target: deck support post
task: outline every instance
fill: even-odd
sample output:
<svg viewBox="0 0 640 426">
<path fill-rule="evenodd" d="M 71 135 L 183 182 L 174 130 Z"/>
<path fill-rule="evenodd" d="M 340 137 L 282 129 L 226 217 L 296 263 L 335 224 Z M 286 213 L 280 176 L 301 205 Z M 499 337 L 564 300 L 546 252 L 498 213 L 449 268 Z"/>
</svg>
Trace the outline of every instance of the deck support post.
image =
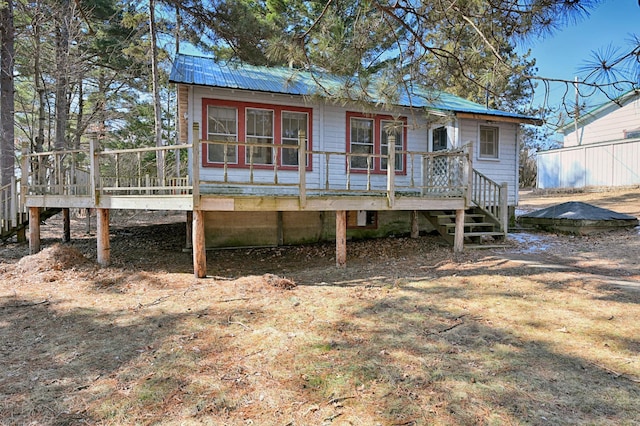
<svg viewBox="0 0 640 426">
<path fill-rule="evenodd" d="M 185 247 L 190 250 L 193 246 L 193 211 L 187 211 L 186 214 L 186 238 Z"/>
<path fill-rule="evenodd" d="M 508 235 L 509 218 L 508 199 L 508 182 L 503 182 L 500 186 L 500 198 L 499 202 L 500 204 L 499 208 L 500 214 L 500 220 L 502 223 L 502 230 L 504 234 L 504 238 L 506 239 Z"/>
<path fill-rule="evenodd" d="M 97 208 L 97 215 L 96 237 L 97 241 L 97 261 L 99 265 L 105 267 L 109 265 L 110 261 L 110 251 L 109 228 L 109 209 Z"/>
<path fill-rule="evenodd" d="M 68 208 L 64 208 L 62 209 L 63 217 L 63 242 L 70 242 L 71 238 L 70 225 L 70 209 Z"/>
<path fill-rule="evenodd" d="M 464 234 L 465 212 L 464 208 L 456 210 L 455 223 L 454 246 L 454 252 L 459 253 L 463 251 L 464 245 Z"/>
<path fill-rule="evenodd" d="M 193 213 L 193 254 L 194 274 L 196 278 L 205 278 L 207 273 L 206 268 L 206 257 L 205 234 L 204 215 L 204 211 L 200 210 L 194 210 Z"/>
<path fill-rule="evenodd" d="M 29 207 L 29 252 L 31 255 L 35 254 L 39 252 L 41 247 L 40 234 L 40 207 Z"/>
<path fill-rule="evenodd" d="M 299 130 L 298 137 L 298 158 L 299 180 L 299 197 L 300 207 L 303 208 L 306 206 L 306 166 L 307 162 L 306 145 L 306 132 L 303 130 Z"/>
<path fill-rule="evenodd" d="M 336 213 L 336 266 L 342 268 L 346 267 L 347 250 L 346 245 L 347 216 L 347 215 L 345 210 L 337 210 Z"/>
<path fill-rule="evenodd" d="M 91 208 L 86 208 L 86 214 L 85 231 L 87 235 L 90 235 L 91 233 Z"/>
<path fill-rule="evenodd" d="M 284 244 L 284 229 L 283 216 L 283 212 L 278 210 L 277 215 L 277 245 L 279 246 L 283 246 Z"/>
<path fill-rule="evenodd" d="M 419 237 L 419 228 L 418 215 L 418 211 L 414 210 L 412 211 L 411 212 L 411 232 L 410 237 L 415 239 Z"/>
</svg>

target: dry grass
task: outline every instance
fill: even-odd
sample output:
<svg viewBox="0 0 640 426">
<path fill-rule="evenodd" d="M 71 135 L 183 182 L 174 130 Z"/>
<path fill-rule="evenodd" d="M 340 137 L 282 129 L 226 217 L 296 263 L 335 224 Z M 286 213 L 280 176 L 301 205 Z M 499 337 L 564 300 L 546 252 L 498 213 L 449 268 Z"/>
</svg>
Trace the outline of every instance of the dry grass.
<svg viewBox="0 0 640 426">
<path fill-rule="evenodd" d="M 196 281 L 191 275 L 189 255 L 180 251 L 181 231 L 166 224 L 163 228 L 135 228 L 126 234 L 115 229 L 112 244 L 115 267 L 100 269 L 92 262 L 91 242 L 49 247 L 40 254 L 22 259 L 8 255 L 0 266 L 0 359 L 0 420 L 1 424 L 325 425 L 476 425 L 565 424 L 640 425 L 640 264 L 640 238 L 634 230 L 583 239 L 549 235 L 517 243 L 504 252 L 473 252 L 455 258 L 432 237 L 349 243 L 349 268 L 335 270 L 331 245 L 210 252 L 209 269 L 216 277 Z M 159 229 L 165 234 L 154 243 Z"/>
</svg>

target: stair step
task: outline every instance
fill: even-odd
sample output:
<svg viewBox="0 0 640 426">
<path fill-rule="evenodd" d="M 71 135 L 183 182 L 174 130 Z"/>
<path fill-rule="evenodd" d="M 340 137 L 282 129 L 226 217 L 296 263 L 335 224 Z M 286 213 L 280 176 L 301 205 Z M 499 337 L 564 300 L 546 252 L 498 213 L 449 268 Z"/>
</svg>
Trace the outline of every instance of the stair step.
<svg viewBox="0 0 640 426">
<path fill-rule="evenodd" d="M 435 217 L 439 220 L 440 219 L 455 219 L 456 215 L 454 214 L 442 214 L 441 215 L 437 215 L 433 216 Z M 469 214 L 465 213 L 465 218 L 483 218 L 486 216 L 483 214 Z"/>
<path fill-rule="evenodd" d="M 464 222 L 464 226 L 467 227 L 476 227 L 491 226 L 493 230 L 494 225 L 496 224 L 489 222 Z M 442 225 L 448 228 L 453 228 L 455 227 L 455 223 L 446 223 Z"/>
<path fill-rule="evenodd" d="M 464 237 L 469 237 L 467 238 L 475 237 L 479 237 L 488 236 L 486 237 L 492 236 L 490 237 L 499 236 L 504 236 L 504 232 L 491 232 L 487 231 L 489 232 L 466 232 L 464 233 Z M 451 234 L 449 235 L 454 235 L 452 234 Z"/>
<path fill-rule="evenodd" d="M 486 249 L 502 249 L 510 247 L 509 245 L 505 244 L 464 244 L 464 248 L 467 249 L 473 249 L 477 250 Z"/>
</svg>

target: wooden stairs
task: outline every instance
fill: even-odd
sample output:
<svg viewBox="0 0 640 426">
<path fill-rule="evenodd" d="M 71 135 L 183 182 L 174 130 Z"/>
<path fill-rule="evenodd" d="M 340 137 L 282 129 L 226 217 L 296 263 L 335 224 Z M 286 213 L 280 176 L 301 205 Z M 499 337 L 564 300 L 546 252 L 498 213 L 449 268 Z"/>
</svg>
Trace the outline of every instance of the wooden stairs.
<svg viewBox="0 0 640 426">
<path fill-rule="evenodd" d="M 464 244 L 465 248 L 502 248 L 507 246 L 504 243 L 505 239 L 505 235 L 499 222 L 486 213 L 479 207 L 475 207 L 465 210 L 464 235 Z M 452 245 L 454 244 L 455 224 L 455 211 L 439 210 L 441 211 L 427 211 L 423 212 L 424 215 L 434 227 L 443 239 Z"/>
<path fill-rule="evenodd" d="M 19 216 L 13 221 L 2 221 L 2 226 L 0 226 L 0 240 L 5 241 L 18 234 L 18 240 L 20 241 L 25 239 L 24 232 L 28 227 L 29 223 L 28 214 L 24 213 L 18 213 Z M 47 208 L 45 209 L 41 209 L 40 217 L 40 221 L 43 222 L 61 212 L 62 208 Z"/>
</svg>

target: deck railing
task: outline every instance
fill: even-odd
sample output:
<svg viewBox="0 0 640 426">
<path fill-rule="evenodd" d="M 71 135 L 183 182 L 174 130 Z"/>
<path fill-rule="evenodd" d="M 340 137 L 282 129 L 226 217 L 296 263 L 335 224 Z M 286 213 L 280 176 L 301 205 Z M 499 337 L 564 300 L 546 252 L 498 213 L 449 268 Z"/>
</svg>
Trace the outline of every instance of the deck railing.
<svg viewBox="0 0 640 426">
<path fill-rule="evenodd" d="M 469 162 L 467 150 L 457 150 L 433 152 L 402 151 L 396 150 L 393 138 L 389 138 L 388 154 L 344 152 L 306 149 L 306 141 L 303 135 L 298 145 L 284 145 L 276 146 L 272 144 L 217 140 L 201 140 L 207 162 L 206 176 L 199 179 L 200 184 L 247 195 L 266 192 L 268 187 L 290 188 L 290 193 L 304 199 L 309 195 L 376 195 L 387 196 L 391 204 L 397 194 L 438 198 L 464 197 L 467 191 Z M 286 150 L 289 162 L 282 161 Z M 257 151 L 262 152 L 258 158 L 251 154 Z M 309 173 L 310 169 L 316 170 L 312 178 Z M 304 167 L 297 166 L 304 163 Z"/>
<path fill-rule="evenodd" d="M 168 167 L 168 154 L 178 151 L 192 149 L 190 144 L 128 149 L 112 149 L 99 151 L 93 141 L 93 147 L 91 157 L 94 163 L 91 168 L 94 172 L 94 180 L 96 189 L 100 194 L 123 195 L 181 195 L 190 194 L 193 188 L 187 171 Z"/>
<path fill-rule="evenodd" d="M 29 195 L 85 196 L 116 195 L 162 195 L 189 194 L 193 190 L 187 170 L 168 169 L 167 153 L 190 149 L 192 145 L 179 145 L 111 150 L 99 150 L 97 141 L 91 140 L 89 151 L 83 150 L 64 150 L 35 153 L 28 153 L 23 148 L 23 175 L 26 168 L 26 187 Z M 161 158 L 161 166 L 157 167 L 157 158 Z"/>
<path fill-rule="evenodd" d="M 28 193 L 35 195 L 90 196 L 95 198 L 104 195 L 192 195 L 196 204 L 200 194 L 265 195 L 285 195 L 298 196 L 303 206 L 308 196 L 326 196 L 363 195 L 387 197 L 391 206 L 397 196 L 440 198 L 465 197 L 468 191 L 470 167 L 469 150 L 426 152 L 396 150 L 394 138 L 389 136 L 387 154 L 307 150 L 306 135 L 301 134 L 297 145 L 277 145 L 262 143 L 212 140 L 201 140 L 194 145 L 189 144 L 127 149 L 100 149 L 96 140 L 91 141 L 89 150 L 69 150 L 24 154 L 28 170 L 27 177 Z M 190 151 L 190 157 L 198 167 L 169 168 L 168 158 L 182 151 Z M 203 158 L 210 167 L 201 167 Z"/>
<path fill-rule="evenodd" d="M 9 184 L 0 187 L 0 236 L 4 237 L 11 234 L 14 229 L 26 222 L 27 218 L 25 206 L 20 187 L 20 179 L 13 176 Z"/>
</svg>

